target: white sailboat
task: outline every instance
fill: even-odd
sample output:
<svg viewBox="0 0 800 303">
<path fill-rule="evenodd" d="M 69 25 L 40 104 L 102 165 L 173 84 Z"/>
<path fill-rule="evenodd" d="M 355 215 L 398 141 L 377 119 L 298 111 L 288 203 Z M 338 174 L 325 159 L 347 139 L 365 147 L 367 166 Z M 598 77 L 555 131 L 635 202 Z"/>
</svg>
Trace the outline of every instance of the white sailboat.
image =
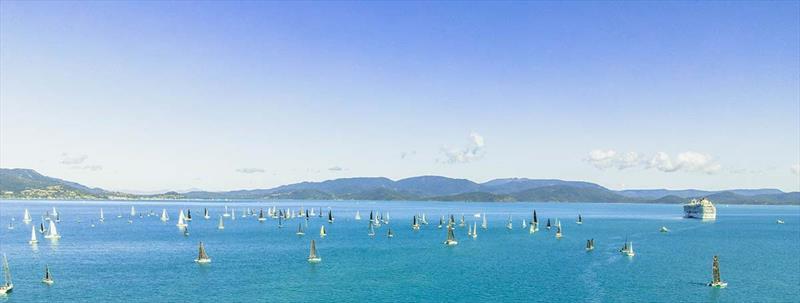
<svg viewBox="0 0 800 303">
<path fill-rule="evenodd" d="M 229 212 L 227 204 L 225 207 L 224 205 L 225 211 L 223 214 L 223 217 L 230 217 L 231 215 L 230 216 Z"/>
<path fill-rule="evenodd" d="M 359 211 L 357 210 L 356 214 L 355 215 L 355 220 L 361 220 L 361 216 Z"/>
<path fill-rule="evenodd" d="M 207 254 L 202 241 L 200 242 L 199 243 L 199 251 L 197 259 L 194 260 L 194 262 L 202 264 L 209 263 L 211 262 L 211 259 Z"/>
<path fill-rule="evenodd" d="M 304 236 L 305 234 L 304 229 L 303 231 L 303 226 L 302 224 L 298 224 L 298 232 L 297 230 L 296 235 L 300 236 Z"/>
<path fill-rule="evenodd" d="M 622 249 L 620 249 L 620 251 L 621 253 L 630 257 L 634 256 L 635 254 L 632 243 L 632 241 L 628 243 L 627 238 Z"/>
<path fill-rule="evenodd" d="M 507 229 L 512 230 L 513 228 L 512 216 L 509 216 L 506 226 Z"/>
<path fill-rule="evenodd" d="M 483 217 L 482 223 L 481 227 L 485 230 L 488 229 L 488 225 L 487 218 L 485 214 L 485 212 L 482 217 Z"/>
<path fill-rule="evenodd" d="M 60 239 L 61 237 L 58 233 L 57 231 L 55 222 L 51 220 L 49 223 L 49 227 L 47 233 L 44 237 L 48 239 Z"/>
<path fill-rule="evenodd" d="M 29 224 L 32 220 L 31 216 L 27 208 L 24 210 L 23 221 L 25 224 Z"/>
<path fill-rule="evenodd" d="M 315 242 L 314 240 L 311 240 L 310 249 L 310 253 L 308 258 L 308 262 L 312 263 L 316 263 L 321 262 L 321 257 L 317 254 Z"/>
<path fill-rule="evenodd" d="M 130 216 L 134 217 L 132 216 L 136 216 L 136 211 L 134 206 L 131 206 L 130 215 Z"/>
<path fill-rule="evenodd" d="M 102 222 L 104 222 L 104 213 L 102 208 L 101 207 L 100 212 L 99 221 Z"/>
<path fill-rule="evenodd" d="M 38 241 L 36 233 L 35 226 L 32 226 L 31 231 L 31 239 L 29 240 L 29 244 L 34 244 L 38 243 Z"/>
<path fill-rule="evenodd" d="M 181 209 L 179 213 L 179 217 L 176 226 L 181 228 L 186 227 L 188 226 L 185 221 L 185 216 L 183 210 Z"/>
<path fill-rule="evenodd" d="M 219 218 L 219 220 L 218 227 L 216 227 L 220 230 L 222 230 L 226 227 L 224 227 L 223 217 L 222 214 Z"/>
<path fill-rule="evenodd" d="M 523 229 L 526 228 L 527 228 L 527 223 L 525 219 L 523 219 L 521 225 Z"/>
<path fill-rule="evenodd" d="M 327 236 L 327 233 L 324 225 L 322 225 L 320 229 L 320 238 L 325 238 L 323 237 Z"/>
<path fill-rule="evenodd" d="M 477 222 L 473 222 L 473 227 L 472 238 L 475 239 L 476 239 L 478 235 L 477 232 Z"/>
<path fill-rule="evenodd" d="M 561 220 L 556 220 L 556 225 L 557 231 L 556 229 L 555 237 L 558 239 L 562 238 L 562 227 L 560 221 Z"/>
<path fill-rule="evenodd" d="M 169 217 L 167 213 L 166 209 L 162 209 L 162 213 L 160 219 L 161 221 L 165 222 L 169 220 Z"/>
<path fill-rule="evenodd" d="M 0 295 L 4 295 L 11 292 L 12 291 L 14 286 L 12 280 L 11 274 L 6 255 L 4 254 L 3 253 L 2 271 L 3 269 L 4 279 L 4 284 L 0 285 Z"/>
<path fill-rule="evenodd" d="M 374 225 L 371 223 L 369 223 L 368 234 L 370 237 L 374 237 L 375 235 Z"/>
</svg>

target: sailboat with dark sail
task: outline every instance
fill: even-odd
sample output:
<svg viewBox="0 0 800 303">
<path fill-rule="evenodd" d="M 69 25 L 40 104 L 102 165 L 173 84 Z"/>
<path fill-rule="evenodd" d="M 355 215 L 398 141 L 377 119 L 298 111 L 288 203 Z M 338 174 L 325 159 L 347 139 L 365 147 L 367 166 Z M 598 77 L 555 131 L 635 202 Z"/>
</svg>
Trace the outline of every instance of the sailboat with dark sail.
<svg viewBox="0 0 800 303">
<path fill-rule="evenodd" d="M 310 253 L 308 258 L 308 262 L 313 263 L 317 263 L 321 262 L 321 258 L 317 253 L 315 242 L 315 240 L 311 240 L 310 249 Z"/>
<path fill-rule="evenodd" d="M 558 239 L 562 238 L 562 229 L 561 225 L 560 220 L 556 220 L 556 230 L 555 237 Z"/>
<path fill-rule="evenodd" d="M 592 239 L 588 239 L 590 240 L 587 240 L 585 249 L 586 251 L 590 251 L 594 250 L 594 240 Z"/>
<path fill-rule="evenodd" d="M 727 286 L 727 282 L 722 281 L 720 276 L 719 265 L 719 261 L 718 256 L 715 255 L 713 258 L 712 269 L 712 280 L 708 285 L 708 286 L 718 288 L 723 288 Z"/>
<path fill-rule="evenodd" d="M 551 229 L 551 223 L 550 219 L 548 219 L 546 225 L 546 229 L 549 230 Z"/>
<path fill-rule="evenodd" d="M 203 218 L 207 220 L 210 219 L 210 215 L 208 209 L 206 208 L 204 208 L 204 214 Z"/>
<path fill-rule="evenodd" d="M 633 248 L 632 241 L 628 242 L 626 238 L 626 240 L 624 245 L 620 250 L 621 253 L 630 257 L 636 256 Z"/>
<path fill-rule="evenodd" d="M 328 212 L 328 221 L 329 223 L 333 223 L 334 222 L 334 218 L 332 214 L 332 212 L 330 209 Z"/>
<path fill-rule="evenodd" d="M 582 216 L 579 214 L 578 216 L 578 220 L 577 218 L 576 224 L 581 225 L 583 224 Z"/>
<path fill-rule="evenodd" d="M 449 246 L 453 246 L 458 244 L 458 242 L 455 237 L 454 232 L 454 227 L 448 227 L 447 232 L 447 237 L 445 241 L 444 242 L 445 245 Z"/>
<path fill-rule="evenodd" d="M 296 235 L 301 236 L 305 235 L 305 232 L 304 232 L 302 223 L 299 223 L 298 225 L 298 229 L 296 233 Z"/>
<path fill-rule="evenodd" d="M 193 260 L 197 263 L 203 264 L 211 262 L 211 258 L 207 255 L 205 248 L 202 241 L 200 242 L 199 243 L 199 251 L 197 259 Z"/>
<path fill-rule="evenodd" d="M 54 282 L 53 278 L 49 270 L 49 268 L 46 264 L 45 269 L 45 274 L 43 280 L 42 278 L 42 283 L 49 285 L 53 284 Z"/>
<path fill-rule="evenodd" d="M 536 211 L 534 209 L 533 214 L 533 219 L 530 224 L 529 227 L 529 233 L 531 233 L 531 234 L 536 232 L 539 230 L 538 225 L 538 220 Z"/>
<path fill-rule="evenodd" d="M 389 238 L 393 238 L 394 236 L 394 234 L 392 230 L 390 229 L 392 228 L 388 228 L 387 237 Z"/>
<path fill-rule="evenodd" d="M 418 223 L 417 216 L 415 215 L 413 216 L 412 225 L 412 230 L 419 230 L 420 228 L 420 224 Z"/>
<path fill-rule="evenodd" d="M 6 255 L 4 253 L 3 255 L 2 267 L 4 278 L 4 283 L 0 285 L 0 295 L 4 295 L 11 292 L 12 291 L 14 286 L 13 284 L 10 270 Z"/>
</svg>

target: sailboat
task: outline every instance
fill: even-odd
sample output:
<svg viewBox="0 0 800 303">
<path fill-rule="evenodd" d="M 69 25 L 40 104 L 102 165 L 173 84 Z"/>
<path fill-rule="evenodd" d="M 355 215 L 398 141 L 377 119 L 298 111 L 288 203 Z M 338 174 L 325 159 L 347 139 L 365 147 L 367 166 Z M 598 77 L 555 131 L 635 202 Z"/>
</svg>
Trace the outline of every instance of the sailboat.
<svg viewBox="0 0 800 303">
<path fill-rule="evenodd" d="M 188 226 L 184 227 L 183 228 L 183 235 L 186 237 L 190 236 L 189 235 L 189 233 Z"/>
<path fill-rule="evenodd" d="M 777 219 L 776 222 L 778 224 L 785 224 L 785 222 L 781 219 Z"/>
<path fill-rule="evenodd" d="M 263 209 L 260 209 L 257 221 L 262 222 L 266 220 L 266 218 L 264 216 Z"/>
<path fill-rule="evenodd" d="M 31 245 L 38 243 L 38 240 L 36 234 L 35 226 L 32 226 L 31 231 L 31 239 L 29 240 L 29 244 L 33 244 Z"/>
<path fill-rule="evenodd" d="M 630 257 L 634 256 L 635 254 L 633 247 L 632 242 L 628 242 L 626 238 L 626 241 L 622 249 L 620 249 L 620 252 Z"/>
<path fill-rule="evenodd" d="M 468 231 L 467 236 L 470 237 L 472 236 L 472 226 L 467 225 L 469 226 L 467 226 Z"/>
<path fill-rule="evenodd" d="M 546 225 L 546 229 L 549 230 L 551 229 L 551 223 L 550 219 L 548 219 Z"/>
<path fill-rule="evenodd" d="M 384 224 L 389 224 L 390 216 L 389 217 L 389 212 L 386 212 L 382 217 L 383 220 L 382 220 Z"/>
<path fill-rule="evenodd" d="M 187 209 L 186 217 L 185 219 L 188 223 L 188 221 L 192 221 L 191 212 L 191 210 L 189 209 Z"/>
<path fill-rule="evenodd" d="M 329 223 L 333 223 L 334 222 L 334 218 L 332 214 L 332 212 L 330 209 L 328 212 L 328 221 Z"/>
<path fill-rule="evenodd" d="M 321 262 L 321 257 L 318 256 L 316 249 L 315 240 L 311 240 L 310 249 L 310 253 L 308 258 L 308 262 L 312 263 L 316 263 Z"/>
<path fill-rule="evenodd" d="M 54 221 L 50 221 L 49 225 L 48 232 L 44 237 L 48 239 L 60 239 L 61 237 L 58 233 L 56 227 L 56 225 Z"/>
<path fill-rule="evenodd" d="M 473 227 L 472 238 L 475 239 L 476 239 L 478 235 L 477 232 L 477 223 L 475 222 L 473 222 Z"/>
<path fill-rule="evenodd" d="M 586 251 L 590 251 L 594 250 L 594 240 L 592 239 L 588 239 L 590 240 L 587 240 L 585 249 Z"/>
<path fill-rule="evenodd" d="M 538 226 L 539 224 L 537 214 L 535 210 L 533 212 L 533 219 L 530 225 L 529 232 L 530 233 L 534 233 L 538 231 L 539 230 Z"/>
<path fill-rule="evenodd" d="M 720 276 L 718 255 L 717 257 L 716 254 L 713 258 L 712 269 L 712 281 L 707 285 L 711 287 L 722 288 L 727 287 L 727 283 L 721 280 Z"/>
<path fill-rule="evenodd" d="M 426 225 L 428 224 L 425 213 L 422 213 L 420 220 L 420 224 Z"/>
<path fill-rule="evenodd" d="M 220 230 L 224 230 L 225 226 L 224 228 L 223 216 L 221 216 L 223 215 L 219 216 L 219 220 L 218 227 L 216 227 Z"/>
<path fill-rule="evenodd" d="M 185 221 L 185 216 L 183 210 L 181 209 L 179 213 L 179 216 L 178 221 L 176 225 L 178 227 L 186 227 L 188 226 Z"/>
<path fill-rule="evenodd" d="M 4 284 L 0 285 L 0 295 L 3 295 L 11 292 L 12 291 L 14 286 L 12 280 L 11 274 L 6 255 L 4 253 L 3 255 L 3 259 L 2 268 L 4 276 Z"/>
<path fill-rule="evenodd" d="M 102 208 L 101 207 L 100 212 L 99 221 L 102 222 L 104 222 L 105 218 L 104 220 L 104 213 Z"/>
<path fill-rule="evenodd" d="M 370 237 L 374 237 L 375 235 L 374 225 L 371 223 L 370 222 L 368 230 L 368 234 Z"/>
<path fill-rule="evenodd" d="M 559 239 L 562 237 L 562 229 L 561 225 L 560 220 L 556 220 L 556 232 L 555 236 L 558 240 Z"/>
<path fill-rule="evenodd" d="M 54 281 L 47 265 L 45 267 L 45 274 L 43 280 L 42 278 L 42 283 L 50 285 L 54 283 Z"/>
<path fill-rule="evenodd" d="M 207 220 L 210 219 L 210 216 L 207 208 L 204 208 L 204 214 L 203 218 Z"/>
<path fill-rule="evenodd" d="M 582 216 L 579 214 L 578 216 L 578 220 L 577 218 L 576 224 L 581 225 L 583 224 Z"/>
<path fill-rule="evenodd" d="M 512 230 L 513 228 L 512 216 L 509 216 L 508 220 L 506 225 L 507 229 Z"/>
<path fill-rule="evenodd" d="M 135 208 L 136 207 L 132 206 L 131 205 L 130 216 L 136 216 L 136 213 Z"/>
<path fill-rule="evenodd" d="M 40 223 L 39 232 L 39 233 L 43 234 L 47 231 L 46 230 L 44 226 L 43 223 Z"/>
<path fill-rule="evenodd" d="M 458 242 L 456 239 L 453 230 L 455 229 L 452 227 L 448 227 L 447 232 L 447 237 L 443 244 L 445 244 L 449 246 L 453 246 L 458 244 Z"/>
<path fill-rule="evenodd" d="M 236 208 L 232 208 L 231 211 L 231 220 L 236 220 L 235 209 Z"/>
<path fill-rule="evenodd" d="M 361 216 L 359 211 L 357 211 L 355 215 L 355 220 L 361 220 Z"/>
<path fill-rule="evenodd" d="M 11 222 L 9 222 L 8 228 L 9 230 L 13 230 L 15 227 L 13 223 L 13 221 Z"/>
<path fill-rule="evenodd" d="M 437 228 L 441 229 L 444 223 L 443 220 L 444 222 L 444 217 L 442 217 L 444 216 L 440 217 L 439 223 L 437 227 Z"/>
<path fill-rule="evenodd" d="M 224 207 L 225 208 L 225 212 L 223 213 L 223 217 L 229 217 L 231 216 L 229 212 L 228 207 L 226 204 Z"/>
<path fill-rule="evenodd" d="M 488 224 L 486 214 L 484 213 L 482 217 L 483 217 L 483 219 L 481 227 L 485 230 L 489 229 L 488 228 Z"/>
<path fill-rule="evenodd" d="M 523 229 L 526 228 L 527 228 L 527 223 L 525 219 L 523 219 L 521 225 Z"/>
<path fill-rule="evenodd" d="M 24 210 L 23 221 L 25 224 L 29 224 L 32 220 L 31 216 L 27 208 Z"/>
<path fill-rule="evenodd" d="M 666 233 L 670 231 L 669 230 L 667 227 L 663 226 L 660 228 L 660 232 L 662 233 Z"/>
<path fill-rule="evenodd" d="M 320 229 L 320 238 L 325 238 L 323 237 L 327 236 L 327 233 L 324 225 L 322 225 Z"/>
<path fill-rule="evenodd" d="M 388 228 L 387 236 L 388 238 L 392 238 L 394 237 L 394 233 L 392 232 L 391 228 Z"/>
<path fill-rule="evenodd" d="M 298 232 L 297 230 L 296 235 L 301 236 L 305 235 L 305 233 L 303 229 L 303 227 L 301 223 L 299 223 L 298 226 Z"/>
<path fill-rule="evenodd" d="M 166 209 L 162 209 L 162 213 L 160 219 L 161 221 L 165 222 L 169 220 L 169 217 L 167 213 Z"/>
<path fill-rule="evenodd" d="M 465 218 L 463 214 L 462 213 L 461 221 L 460 219 L 459 227 L 464 227 L 466 225 L 465 220 Z"/>
<path fill-rule="evenodd" d="M 412 226 L 412 230 L 419 230 L 420 228 L 420 226 L 417 220 L 416 214 L 415 216 L 413 216 Z"/>
<path fill-rule="evenodd" d="M 197 263 L 203 264 L 211 262 L 211 258 L 207 255 L 205 248 L 202 241 L 200 242 L 199 243 L 199 251 L 197 259 L 193 260 Z"/>
</svg>

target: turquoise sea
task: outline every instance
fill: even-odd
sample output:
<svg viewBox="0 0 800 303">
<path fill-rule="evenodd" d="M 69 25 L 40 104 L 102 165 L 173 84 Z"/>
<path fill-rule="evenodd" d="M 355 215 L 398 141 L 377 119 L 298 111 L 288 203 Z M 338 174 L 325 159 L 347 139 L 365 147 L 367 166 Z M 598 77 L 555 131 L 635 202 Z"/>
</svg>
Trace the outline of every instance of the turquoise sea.
<svg viewBox="0 0 800 303">
<path fill-rule="evenodd" d="M 683 218 L 681 205 L 606 204 L 598 203 L 495 203 L 307 201 L 268 202 L 62 201 L 0 201 L 0 251 L 8 256 L 16 288 L 0 302 L 312 302 L 647 302 L 797 302 L 800 298 L 800 206 L 718 206 L 718 220 L 708 222 Z M 260 223 L 253 217 L 241 218 L 243 208 L 270 208 L 331 208 L 336 219 L 332 225 L 325 218 L 311 217 L 304 237 L 295 236 L 298 224 L 305 224 L 305 219 L 292 219 L 279 229 L 276 219 Z M 488 215 L 489 230 L 479 229 L 477 239 L 468 238 L 466 228 L 456 229 L 457 246 L 445 247 L 446 229 L 436 229 L 439 216 L 464 214 L 470 224 L 478 212 Z M 41 216 L 55 206 L 59 212 L 61 240 L 51 241 L 39 237 L 39 245 L 29 245 L 30 227 L 21 221 L 25 207 L 29 210 L 38 226 Z M 376 238 L 367 236 L 369 210 L 388 212 L 395 238 L 386 238 L 387 224 L 378 228 Z M 730 284 L 723 290 L 704 286 L 711 278 L 712 255 L 719 255 L 722 278 Z M 187 237 L 175 226 L 179 209 L 191 209 L 193 216 Z M 531 234 L 520 226 L 535 208 L 542 223 L 539 233 Z M 562 220 L 564 238 L 558 240 L 542 225 L 549 218 Z M 204 242 L 213 263 L 205 265 L 194 264 L 199 240 Z M 236 210 L 236 220 L 225 219 L 225 230 L 217 230 L 218 218 L 225 204 Z M 322 263 L 309 264 L 306 260 L 311 239 L 315 239 Z M 417 213 L 425 213 L 430 224 L 412 232 L 411 217 Z M 618 252 L 626 237 L 633 242 L 638 255 L 628 258 Z M 45 264 L 49 265 L 56 282 L 50 287 L 40 282 Z M 131 205 L 141 212 L 153 211 L 158 215 L 128 220 Z M 171 221 L 164 223 L 158 218 L 162 208 L 167 208 Z M 585 252 L 585 240 L 595 238 L 596 250 Z M 212 220 L 201 219 L 204 206 L 210 209 Z M 105 210 L 106 222 L 97 223 L 100 208 Z M 329 236 L 320 240 L 319 229 L 324 224 Z M 513 218 L 514 230 L 504 227 L 509 216 Z M 362 213 L 362 221 L 353 220 L 356 209 Z M 583 216 L 584 225 L 574 223 L 579 213 Z M 661 225 L 670 228 L 670 233 L 659 233 Z M 6 229 L 13 216 L 15 229 Z M 786 224 L 775 224 L 780 217 Z"/>
</svg>

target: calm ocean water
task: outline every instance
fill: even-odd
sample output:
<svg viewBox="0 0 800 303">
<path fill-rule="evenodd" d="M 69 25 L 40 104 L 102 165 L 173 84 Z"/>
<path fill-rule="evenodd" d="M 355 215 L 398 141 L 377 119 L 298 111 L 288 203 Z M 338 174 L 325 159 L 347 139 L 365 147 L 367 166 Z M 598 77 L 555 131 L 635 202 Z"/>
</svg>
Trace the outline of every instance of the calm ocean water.
<svg viewBox="0 0 800 303">
<path fill-rule="evenodd" d="M 310 201 L 272 202 L 129 202 L 0 201 L 0 252 L 7 253 L 16 289 L 0 302 L 95 302 L 116 301 L 139 302 L 246 302 L 250 301 L 303 302 L 323 301 L 336 302 L 444 302 L 467 301 L 502 302 L 787 302 L 800 300 L 800 206 L 718 206 L 718 220 L 711 222 L 683 219 L 681 205 L 550 203 L 481 203 Z M 246 208 L 266 208 L 275 205 L 281 208 L 331 207 L 337 220 L 332 225 L 322 218 L 312 217 L 303 238 L 294 234 L 301 219 L 290 220 L 280 229 L 274 219 L 260 223 L 253 217 L 242 218 L 240 211 Z M 489 230 L 479 229 L 478 239 L 467 238 L 464 227 L 455 231 L 460 245 L 444 247 L 445 229 L 437 229 L 439 215 L 464 214 L 470 224 L 475 212 L 487 213 Z M 39 245 L 29 245 L 30 227 L 21 221 L 24 209 L 28 207 L 37 225 L 41 216 L 55 205 L 62 218 L 57 228 L 64 238 L 54 242 L 39 237 Z M 541 221 L 560 218 L 565 236 L 558 240 L 544 228 L 534 235 L 521 228 L 521 219 L 529 219 L 535 208 Z M 395 238 L 386 238 L 387 225 L 378 228 L 375 239 L 367 236 L 369 210 L 389 212 Z M 722 278 L 730 284 L 726 289 L 713 289 L 704 285 L 711 279 L 711 256 L 720 255 Z M 132 205 L 140 212 L 168 210 L 171 220 L 164 224 L 157 216 L 136 218 L 129 225 L 128 214 Z M 175 225 L 179 209 L 192 209 L 193 219 L 189 224 L 190 235 L 186 238 Z M 225 230 L 217 230 L 217 219 L 225 204 L 237 210 L 237 220 L 225 219 Z M 204 242 L 213 262 L 207 265 L 194 264 L 199 240 Z M 306 260 L 310 240 L 315 238 L 322 263 L 310 265 Z M 409 227 L 414 213 L 426 213 L 430 224 L 415 232 Z M 618 254 L 626 237 L 634 243 L 637 255 L 631 258 Z M 51 287 L 40 283 L 45 263 L 49 265 L 56 281 Z M 102 206 L 107 220 L 90 228 L 90 220 L 96 219 Z M 583 248 L 587 239 L 595 238 L 596 250 L 587 253 Z M 210 208 L 212 220 L 202 220 L 202 207 Z M 514 230 L 507 230 L 504 226 L 509 215 L 513 216 Z M 319 229 L 324 224 L 329 236 L 320 240 Z M 574 224 L 578 213 L 583 214 L 584 225 Z M 355 211 L 360 210 L 364 220 L 354 221 Z M 667 226 L 671 233 L 659 233 L 660 226 Z M 6 229 L 13 216 L 16 229 Z M 774 223 L 782 217 L 784 225 Z"/>
</svg>

